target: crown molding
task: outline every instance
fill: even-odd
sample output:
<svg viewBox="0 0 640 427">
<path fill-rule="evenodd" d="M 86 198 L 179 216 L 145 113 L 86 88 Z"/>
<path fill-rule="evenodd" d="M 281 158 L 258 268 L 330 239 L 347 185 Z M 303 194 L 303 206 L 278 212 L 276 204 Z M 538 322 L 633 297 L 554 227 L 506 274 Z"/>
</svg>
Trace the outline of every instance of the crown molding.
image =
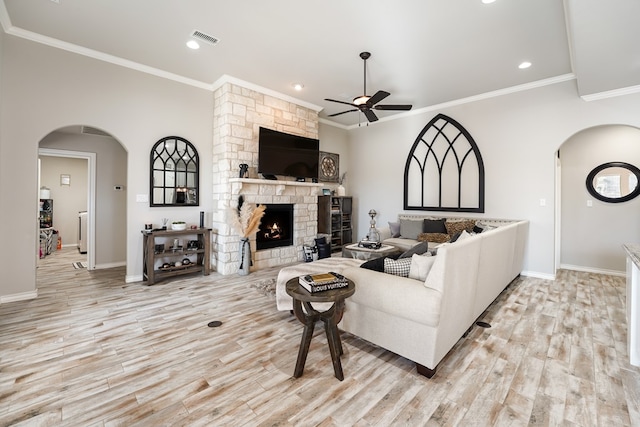
<svg viewBox="0 0 640 427">
<path fill-rule="evenodd" d="M 213 85 L 171 73 L 152 67 L 94 50 L 86 48 L 70 43 L 12 26 L 5 28 L 5 23 L 1 16 L 6 10 L 3 11 L 0 7 L 0 20 L 6 33 L 18 37 L 38 43 L 106 62 L 152 75 L 192 86 L 211 91 Z"/>
<path fill-rule="evenodd" d="M 378 123 L 396 120 L 419 114 L 422 114 L 437 110 L 441 110 L 455 106 L 467 104 L 483 100 L 525 91 L 576 79 L 575 73 L 568 73 L 562 75 L 510 87 L 473 96 L 446 102 L 425 107 L 383 118 L 375 122 L 370 124 L 374 125 Z M 347 126 L 349 130 L 359 128 L 360 124 Z"/>
<path fill-rule="evenodd" d="M 585 95 L 580 96 L 583 100 L 588 102 L 592 101 L 605 99 L 620 96 L 638 93 L 640 92 L 640 85 L 634 85 L 636 86 L 631 86 L 602 92 Z"/>
</svg>

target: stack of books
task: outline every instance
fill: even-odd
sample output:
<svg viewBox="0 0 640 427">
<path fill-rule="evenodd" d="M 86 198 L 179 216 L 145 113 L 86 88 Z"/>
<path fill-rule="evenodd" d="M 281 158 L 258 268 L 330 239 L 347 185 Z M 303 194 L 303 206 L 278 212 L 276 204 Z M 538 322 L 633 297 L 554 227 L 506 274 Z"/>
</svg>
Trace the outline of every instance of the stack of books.
<svg viewBox="0 0 640 427">
<path fill-rule="evenodd" d="M 348 286 L 348 280 L 340 274 L 332 272 L 327 273 L 299 276 L 299 284 L 305 288 L 308 292 L 313 293 L 342 288 Z"/>
</svg>

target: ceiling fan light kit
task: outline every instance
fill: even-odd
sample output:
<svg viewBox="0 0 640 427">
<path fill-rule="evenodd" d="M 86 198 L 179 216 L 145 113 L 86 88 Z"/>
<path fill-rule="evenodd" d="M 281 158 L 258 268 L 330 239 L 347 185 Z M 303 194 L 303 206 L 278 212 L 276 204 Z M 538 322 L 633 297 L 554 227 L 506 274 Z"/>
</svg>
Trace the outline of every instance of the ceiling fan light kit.
<svg viewBox="0 0 640 427">
<path fill-rule="evenodd" d="M 372 55 L 368 52 L 361 52 L 359 56 L 364 62 L 364 76 L 363 95 L 354 98 L 351 103 L 343 101 L 331 99 L 324 99 L 327 101 L 339 103 L 355 107 L 352 109 L 328 115 L 328 117 L 333 117 L 347 113 L 359 111 L 363 113 L 369 122 L 374 122 L 378 120 L 378 118 L 372 109 L 381 110 L 386 110 L 407 111 L 411 109 L 413 105 L 403 104 L 394 105 L 386 104 L 376 105 L 381 101 L 390 95 L 390 93 L 385 91 L 379 90 L 373 96 L 368 96 L 366 90 L 366 60 Z"/>
</svg>

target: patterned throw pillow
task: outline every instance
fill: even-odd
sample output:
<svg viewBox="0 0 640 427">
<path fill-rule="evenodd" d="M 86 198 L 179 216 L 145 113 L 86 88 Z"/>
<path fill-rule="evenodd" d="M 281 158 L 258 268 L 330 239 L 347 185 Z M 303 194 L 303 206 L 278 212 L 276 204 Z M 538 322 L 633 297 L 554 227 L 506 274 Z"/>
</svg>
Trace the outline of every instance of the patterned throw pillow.
<svg viewBox="0 0 640 427">
<path fill-rule="evenodd" d="M 408 277 L 409 275 L 412 259 L 413 258 L 404 258 L 395 260 L 388 258 L 384 258 L 384 271 L 385 273 L 399 276 L 404 277 Z"/>
<path fill-rule="evenodd" d="M 465 230 L 468 232 L 472 232 L 476 222 L 475 220 L 461 220 L 459 221 L 447 221 L 445 224 L 447 231 L 448 235 L 453 236 Z"/>
<path fill-rule="evenodd" d="M 418 235 L 418 239 L 416 240 L 422 241 L 438 243 L 442 243 L 446 242 L 450 240 L 450 236 L 448 234 L 442 233 L 422 233 Z"/>
</svg>

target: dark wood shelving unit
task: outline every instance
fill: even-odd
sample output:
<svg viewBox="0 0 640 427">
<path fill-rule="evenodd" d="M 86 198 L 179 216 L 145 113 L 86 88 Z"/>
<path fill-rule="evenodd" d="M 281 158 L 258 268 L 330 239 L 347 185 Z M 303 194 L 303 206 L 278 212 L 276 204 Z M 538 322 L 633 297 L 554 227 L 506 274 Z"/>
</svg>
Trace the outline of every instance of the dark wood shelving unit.
<svg viewBox="0 0 640 427">
<path fill-rule="evenodd" d="M 200 272 L 204 275 L 210 275 L 210 235 L 211 229 L 203 228 L 178 230 L 142 230 L 143 238 L 143 278 L 149 286 L 159 280 L 186 274 Z M 174 262 L 188 257 L 191 262 L 187 265 L 163 268 L 160 266 L 166 262 Z M 167 242 L 170 242 L 174 239 L 183 239 L 183 247 L 176 249 L 166 249 Z M 193 249 L 186 247 L 187 240 L 198 240 L 198 247 Z M 156 244 L 163 244 L 165 249 L 161 251 L 156 251 Z M 196 261 L 191 260 L 195 255 Z"/>
<path fill-rule="evenodd" d="M 318 196 L 318 233 L 322 234 L 326 234 L 330 236 L 331 248 L 332 252 L 341 251 L 344 245 L 352 243 L 352 233 L 353 235 L 352 220 L 353 202 L 351 196 Z"/>
</svg>

